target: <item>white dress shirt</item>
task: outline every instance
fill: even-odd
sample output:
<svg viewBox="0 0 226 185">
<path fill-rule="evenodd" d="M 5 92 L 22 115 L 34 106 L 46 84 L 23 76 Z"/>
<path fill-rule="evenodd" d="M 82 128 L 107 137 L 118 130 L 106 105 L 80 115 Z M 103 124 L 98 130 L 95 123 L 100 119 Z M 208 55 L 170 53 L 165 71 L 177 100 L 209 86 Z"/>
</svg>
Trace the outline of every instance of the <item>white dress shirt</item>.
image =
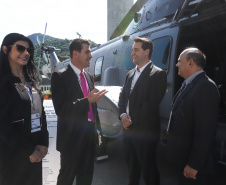
<svg viewBox="0 0 226 185">
<path fill-rule="evenodd" d="M 131 87 L 130 92 L 131 93 L 137 81 L 144 70 L 148 64 L 149 64 L 153 61 L 149 61 L 149 62 L 140 68 L 138 72 L 138 68 L 136 65 L 136 68 L 134 69 L 136 69 L 133 79 L 131 83 Z M 126 113 L 122 113 L 120 116 L 120 119 L 124 114 L 128 114 L 129 116 L 129 100 L 126 107 Z"/>
<path fill-rule="evenodd" d="M 80 83 L 81 91 L 82 89 L 80 77 L 81 70 L 79 69 L 70 62 L 70 65 L 75 73 L 78 79 L 79 85 Z M 85 71 L 83 70 L 82 70 L 83 72 Z M 86 80 L 87 80 L 87 79 L 86 78 Z M 88 88 L 89 88 L 89 87 L 88 86 Z"/>
</svg>

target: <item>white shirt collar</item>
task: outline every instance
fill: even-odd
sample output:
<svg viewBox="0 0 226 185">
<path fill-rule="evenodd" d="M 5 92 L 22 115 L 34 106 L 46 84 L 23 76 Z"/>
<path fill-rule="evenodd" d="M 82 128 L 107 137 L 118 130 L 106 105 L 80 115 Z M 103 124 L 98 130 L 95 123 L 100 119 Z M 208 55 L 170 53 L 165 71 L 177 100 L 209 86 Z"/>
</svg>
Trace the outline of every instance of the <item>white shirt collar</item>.
<svg viewBox="0 0 226 185">
<path fill-rule="evenodd" d="M 205 71 L 203 70 L 199 70 L 201 71 L 198 71 L 195 73 L 191 75 L 186 79 L 185 80 L 186 85 L 187 84 L 193 80 L 196 76 Z"/>
<path fill-rule="evenodd" d="M 81 70 L 79 69 L 70 62 L 70 65 L 78 77 L 80 77 Z M 83 70 L 82 70 L 83 72 L 85 71 Z"/>
<path fill-rule="evenodd" d="M 142 72 L 148 64 L 149 64 L 153 61 L 150 60 L 149 62 L 140 68 L 140 73 L 142 73 Z M 136 65 L 136 70 L 138 73 L 137 67 Z"/>
</svg>

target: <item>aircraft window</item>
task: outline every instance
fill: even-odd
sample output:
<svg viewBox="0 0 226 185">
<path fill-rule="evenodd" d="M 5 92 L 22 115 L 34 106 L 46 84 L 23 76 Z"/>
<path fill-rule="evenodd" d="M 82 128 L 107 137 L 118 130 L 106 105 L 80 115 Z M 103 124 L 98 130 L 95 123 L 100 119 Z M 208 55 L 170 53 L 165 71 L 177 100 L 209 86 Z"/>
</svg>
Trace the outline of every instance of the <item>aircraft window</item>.
<svg viewBox="0 0 226 185">
<path fill-rule="evenodd" d="M 132 51 L 132 47 L 128 47 L 125 53 L 123 64 L 123 69 L 125 70 L 129 70 L 134 68 L 135 67 L 135 63 L 134 65 L 132 57 L 131 55 Z"/>
<path fill-rule="evenodd" d="M 164 70 L 167 70 L 168 68 L 169 58 L 169 54 L 171 39 L 170 37 L 163 37 L 161 38 L 160 38 L 153 40 L 154 47 L 153 48 L 153 53 L 151 59 L 155 65 Z"/>
<path fill-rule="evenodd" d="M 95 65 L 94 80 L 96 82 L 100 82 L 101 81 L 101 77 L 102 67 L 104 57 L 100 57 L 96 60 Z"/>
</svg>

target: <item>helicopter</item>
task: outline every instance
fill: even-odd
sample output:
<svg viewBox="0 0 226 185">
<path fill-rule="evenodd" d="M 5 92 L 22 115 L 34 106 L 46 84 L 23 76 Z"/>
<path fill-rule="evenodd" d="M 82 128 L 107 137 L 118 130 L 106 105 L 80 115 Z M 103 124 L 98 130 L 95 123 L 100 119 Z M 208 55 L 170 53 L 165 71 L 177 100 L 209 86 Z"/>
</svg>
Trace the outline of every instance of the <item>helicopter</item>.
<svg viewBox="0 0 226 185">
<path fill-rule="evenodd" d="M 118 117 L 118 104 L 119 93 L 124 83 L 127 72 L 135 66 L 132 61 L 131 57 L 133 41 L 134 37 L 146 37 L 153 41 L 154 47 L 151 59 L 154 64 L 167 72 L 167 90 L 159 108 L 160 113 L 162 134 L 166 130 L 171 109 L 171 104 L 174 96 L 182 84 L 183 79 L 177 75 L 177 70 L 175 66 L 179 55 L 185 47 L 196 46 L 206 54 L 207 62 L 205 70 L 207 75 L 215 82 L 218 87 L 221 96 L 218 129 L 216 140 L 218 148 L 218 162 L 221 168 L 220 177 L 223 185 L 226 183 L 226 177 L 223 175 L 226 171 L 226 23 L 226 0 L 176 0 L 138 0 L 129 11 L 113 33 L 109 41 L 92 49 L 92 57 L 89 67 L 85 70 L 94 75 L 95 84 L 98 89 L 106 89 L 111 93 L 107 93 L 97 104 L 102 128 L 105 136 L 109 138 L 118 138 L 122 133 L 123 128 Z M 69 61 L 59 62 L 56 58 L 54 47 L 49 47 L 47 51 L 50 57 L 51 68 L 51 72 L 59 70 L 63 65 L 65 68 Z"/>
<path fill-rule="evenodd" d="M 39 56 L 38 67 L 37 67 L 39 70 L 40 66 L 41 59 L 42 57 L 45 62 L 44 66 L 43 64 L 41 71 L 42 70 L 43 75 L 47 77 L 49 80 L 51 77 L 51 75 L 53 71 L 57 71 L 60 69 L 65 67 L 69 64 L 70 60 L 68 59 L 62 62 L 61 63 L 56 53 L 57 52 L 62 51 L 59 49 L 54 48 L 56 47 L 51 46 L 45 47 L 44 44 L 46 32 L 47 27 L 47 23 L 46 22 L 45 29 L 43 36 L 42 42 L 40 42 L 40 40 L 38 36 L 37 37 L 37 41 L 40 47 L 40 54 Z M 47 54 L 48 56 L 48 57 L 46 56 Z"/>
<path fill-rule="evenodd" d="M 104 44 L 98 46 L 92 49 L 92 58 L 87 71 L 94 75 L 95 85 L 100 88 L 109 88 L 109 92 L 113 91 L 117 92 L 109 95 L 98 102 L 98 107 L 102 110 L 100 114 L 106 122 L 102 124 L 103 130 L 111 130 L 107 137 L 118 137 L 122 131 L 121 125 L 117 118 L 118 115 L 117 110 L 118 95 L 119 89 L 123 86 L 127 72 L 135 66 L 132 61 L 131 57 L 133 41 L 134 37 L 145 37 L 151 39 L 154 45 L 153 52 L 151 59 L 155 65 L 167 72 L 167 90 L 160 106 L 161 125 L 163 132 L 166 128 L 171 109 L 171 103 L 175 94 L 178 90 L 181 84 L 183 79 L 178 76 L 176 67 L 177 59 L 182 50 L 186 47 L 191 46 L 195 46 L 201 49 L 207 56 L 207 65 L 205 69 L 207 75 L 213 79 L 219 88 L 222 97 L 220 111 L 219 115 L 223 118 L 219 122 L 219 130 L 217 140 L 222 144 L 226 139 L 226 137 L 220 134 L 222 132 L 226 133 L 226 121 L 225 117 L 226 107 L 226 57 L 225 53 L 226 49 L 226 25 L 224 24 L 226 20 L 226 2 L 223 0 L 176 0 L 178 1 L 166 0 L 161 1 L 155 0 L 138 0 L 130 10 L 112 34 L 111 40 Z M 220 153 L 225 153 L 225 144 L 221 149 Z M 111 116 L 111 120 L 107 119 L 109 113 Z"/>
</svg>

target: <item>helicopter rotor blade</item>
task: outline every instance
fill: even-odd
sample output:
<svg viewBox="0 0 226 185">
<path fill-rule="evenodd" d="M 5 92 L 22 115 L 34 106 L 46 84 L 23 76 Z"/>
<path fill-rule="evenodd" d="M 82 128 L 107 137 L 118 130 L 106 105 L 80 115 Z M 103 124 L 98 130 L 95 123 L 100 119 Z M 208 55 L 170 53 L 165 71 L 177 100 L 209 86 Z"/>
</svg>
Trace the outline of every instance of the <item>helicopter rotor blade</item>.
<svg viewBox="0 0 226 185">
<path fill-rule="evenodd" d="M 37 39 L 36 39 L 39 45 L 40 47 L 41 45 L 40 40 L 38 36 L 37 35 Z"/>
<path fill-rule="evenodd" d="M 41 55 L 39 55 L 39 56 L 38 69 L 38 75 L 39 73 L 40 64 L 41 60 Z"/>
<path fill-rule="evenodd" d="M 46 34 L 47 24 L 46 22 L 45 29 L 43 38 L 43 42 L 41 43 L 44 43 L 45 36 Z"/>
</svg>

